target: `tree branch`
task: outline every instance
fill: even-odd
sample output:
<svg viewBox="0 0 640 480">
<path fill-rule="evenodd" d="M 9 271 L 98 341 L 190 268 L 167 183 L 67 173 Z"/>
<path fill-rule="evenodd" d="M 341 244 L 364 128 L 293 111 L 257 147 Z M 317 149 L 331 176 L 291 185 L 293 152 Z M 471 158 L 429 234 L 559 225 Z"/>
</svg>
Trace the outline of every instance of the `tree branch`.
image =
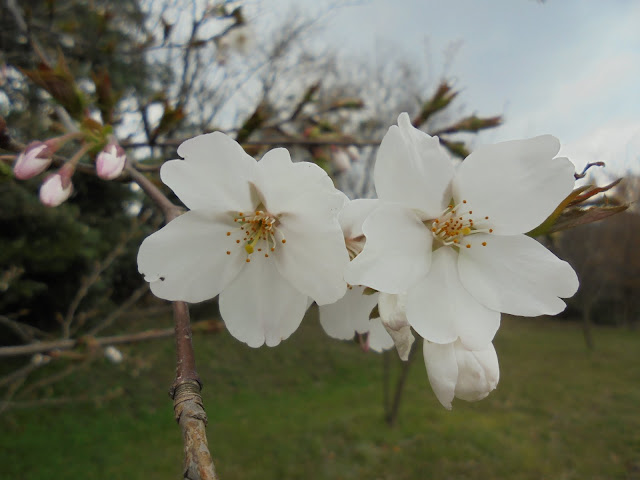
<svg viewBox="0 0 640 480">
<path fill-rule="evenodd" d="M 80 340 L 74 339 L 65 339 L 14 346 L 8 346 L 0 347 L 0 358 L 7 357 L 27 355 L 49 352 L 57 350 L 69 350 L 74 348 L 83 342 L 87 343 L 89 338 L 92 343 L 100 346 L 133 343 L 150 340 L 171 337 L 175 332 L 174 328 L 168 328 L 166 329 L 152 329 L 134 333 L 93 338 L 94 337 L 84 337 Z M 222 327 L 207 320 L 195 323 L 193 327 L 200 331 L 217 331 Z"/>
<path fill-rule="evenodd" d="M 128 162 L 125 169 L 130 175 L 131 177 L 142 189 L 161 210 L 167 223 L 178 216 L 183 212 L 183 209 L 177 206 L 170 201 L 159 188 L 154 185 L 146 176 L 137 170 Z"/>
<path fill-rule="evenodd" d="M 195 357 L 192 344 L 192 335 L 188 307 L 185 302 L 173 302 L 175 329 L 177 363 L 176 370 L 176 377 L 169 393 L 174 401 L 174 411 L 175 417 L 182 430 L 184 449 L 184 459 L 183 474 L 185 480 L 217 480 L 215 469 L 209 450 L 205 429 L 207 422 L 207 418 L 200 393 L 202 385 L 196 370 Z"/>
</svg>

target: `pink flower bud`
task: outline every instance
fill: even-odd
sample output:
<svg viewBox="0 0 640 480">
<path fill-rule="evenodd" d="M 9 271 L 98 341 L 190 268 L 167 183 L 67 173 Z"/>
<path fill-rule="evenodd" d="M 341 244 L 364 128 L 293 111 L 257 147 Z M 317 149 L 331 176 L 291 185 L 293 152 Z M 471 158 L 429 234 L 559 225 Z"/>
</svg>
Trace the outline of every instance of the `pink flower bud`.
<svg viewBox="0 0 640 480">
<path fill-rule="evenodd" d="M 351 161 L 349 156 L 345 149 L 335 146 L 331 146 L 331 160 L 335 169 L 338 173 L 342 173 L 348 171 L 351 167 Z"/>
<path fill-rule="evenodd" d="M 99 177 L 105 180 L 111 180 L 116 178 L 120 175 L 124 168 L 126 160 L 126 155 L 121 146 L 115 143 L 109 143 L 98 155 L 96 161 L 96 170 Z"/>
<path fill-rule="evenodd" d="M 73 188 L 71 181 L 71 177 L 74 171 L 73 167 L 69 165 L 64 165 L 57 173 L 49 175 L 41 185 L 39 193 L 40 200 L 45 206 L 56 207 L 68 199 L 72 192 Z"/>
<path fill-rule="evenodd" d="M 34 177 L 46 170 L 51 163 L 51 159 L 52 151 L 46 143 L 36 141 L 29 144 L 25 150 L 19 154 L 13 168 L 15 177 L 22 180 L 26 180 Z"/>
<path fill-rule="evenodd" d="M 356 146 L 351 145 L 346 148 L 346 152 L 351 160 L 351 161 L 355 162 L 360 160 L 360 156 L 359 152 Z"/>
</svg>

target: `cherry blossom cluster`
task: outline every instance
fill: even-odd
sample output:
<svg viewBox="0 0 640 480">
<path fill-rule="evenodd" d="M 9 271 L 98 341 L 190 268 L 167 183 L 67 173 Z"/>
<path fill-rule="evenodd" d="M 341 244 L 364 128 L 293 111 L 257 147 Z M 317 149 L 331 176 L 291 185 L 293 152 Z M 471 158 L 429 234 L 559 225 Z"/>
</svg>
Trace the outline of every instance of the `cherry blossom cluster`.
<svg viewBox="0 0 640 480">
<path fill-rule="evenodd" d="M 35 177 L 48 170 L 52 163 L 54 154 L 68 141 L 81 136 L 79 133 L 71 133 L 42 142 L 37 140 L 29 144 L 17 157 L 13 169 L 15 177 L 21 180 L 27 180 Z M 51 207 L 57 207 L 70 197 L 73 191 L 72 178 L 75 172 L 78 161 L 89 149 L 87 145 L 83 145 L 70 160 L 64 163 L 57 172 L 47 175 L 42 182 L 39 192 L 40 201 L 45 205 Z M 121 175 L 126 162 L 126 155 L 122 147 L 114 141 L 110 141 L 96 157 L 96 175 L 104 180 L 112 180 Z"/>
<path fill-rule="evenodd" d="M 423 352 L 429 379 L 439 401 L 450 410 L 454 397 L 472 401 L 484 398 L 499 382 L 498 360 L 492 342 L 499 326 L 501 312 L 527 316 L 559 313 L 566 306 L 560 298 L 571 297 L 579 286 L 574 269 L 526 234 L 544 221 L 574 187 L 574 167 L 567 158 L 556 158 L 560 142 L 550 135 L 480 147 L 456 167 L 437 139 L 413 127 L 405 112 L 382 139 L 373 173 L 378 200 L 350 200 L 335 188 L 326 172 L 313 163 L 292 161 L 287 150 L 279 148 L 267 152 L 259 162 L 247 154 L 237 142 L 219 132 L 198 136 L 183 143 L 178 149 L 179 158 L 163 164 L 160 177 L 190 210 L 144 240 L 139 250 L 138 266 L 156 296 L 173 301 L 200 302 L 219 295 L 220 312 L 231 335 L 252 347 L 275 346 L 295 332 L 312 302 L 319 304 L 321 325 L 329 335 L 342 340 L 367 333 L 367 347 L 378 352 L 395 346 L 401 358 L 407 360 L 416 332 L 423 340 Z"/>
</svg>

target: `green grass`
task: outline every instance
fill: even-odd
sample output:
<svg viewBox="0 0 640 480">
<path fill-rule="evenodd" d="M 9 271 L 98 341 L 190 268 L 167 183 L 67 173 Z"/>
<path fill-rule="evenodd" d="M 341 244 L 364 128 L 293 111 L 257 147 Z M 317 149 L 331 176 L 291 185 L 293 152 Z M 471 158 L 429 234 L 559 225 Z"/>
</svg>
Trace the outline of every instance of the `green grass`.
<svg viewBox="0 0 640 480">
<path fill-rule="evenodd" d="M 540 319 L 528 320 L 506 319 L 495 341 L 503 374 L 498 388 L 485 400 L 472 404 L 456 400 L 452 413 L 443 409 L 432 394 L 422 361 L 414 362 L 397 426 L 391 430 L 382 421 L 382 360 L 378 354 L 363 354 L 355 344 L 326 339 L 312 314 L 294 336 L 277 348 L 253 350 L 230 338 L 227 333 L 195 336 L 199 370 L 205 385 L 203 395 L 210 422 L 207 435 L 221 479 L 424 479 L 640 479 L 640 332 L 608 329 L 595 329 L 596 351 L 587 353 L 578 325 Z M 105 403 L 13 410 L 0 419 L 0 478 L 41 479 L 179 479 L 181 459 L 181 438 L 166 391 L 173 374 L 173 344 L 162 341 L 126 347 L 127 362 L 116 367 L 103 362 L 56 387 L 50 394 L 88 392 L 99 393 L 121 387 L 124 394 Z"/>
</svg>

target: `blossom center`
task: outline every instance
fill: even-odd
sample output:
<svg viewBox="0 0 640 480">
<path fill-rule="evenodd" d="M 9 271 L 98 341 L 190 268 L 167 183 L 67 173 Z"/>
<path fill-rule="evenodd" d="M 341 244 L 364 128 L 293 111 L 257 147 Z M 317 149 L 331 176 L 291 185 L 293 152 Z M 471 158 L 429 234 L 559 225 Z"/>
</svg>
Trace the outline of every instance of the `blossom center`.
<svg viewBox="0 0 640 480">
<path fill-rule="evenodd" d="M 265 258 L 269 257 L 271 253 L 275 252 L 277 245 L 283 245 L 287 242 L 283 234 L 278 229 L 279 221 L 276 216 L 265 211 L 265 210 L 258 209 L 251 213 L 238 212 L 234 217 L 234 222 L 240 226 L 226 233 L 227 237 L 232 237 L 236 246 L 242 246 L 247 254 L 246 262 L 249 263 L 252 254 L 259 252 L 263 253 Z M 231 255 L 231 250 L 227 250 L 227 255 Z"/>
<path fill-rule="evenodd" d="M 479 233 L 492 233 L 494 229 L 486 228 L 486 222 L 490 218 L 487 216 L 481 217 L 474 215 L 473 211 L 468 208 L 466 199 L 457 205 L 450 204 L 440 216 L 432 221 L 430 229 L 434 238 L 444 245 L 451 246 L 464 246 L 471 249 L 471 245 L 467 240 L 468 236 Z M 482 242 L 482 246 L 486 246 L 486 242 Z"/>
<path fill-rule="evenodd" d="M 353 238 L 345 238 L 345 245 L 347 250 L 349 254 L 350 260 L 353 260 L 356 256 L 360 254 L 364 247 L 365 239 L 364 235 L 360 235 Z"/>
</svg>

